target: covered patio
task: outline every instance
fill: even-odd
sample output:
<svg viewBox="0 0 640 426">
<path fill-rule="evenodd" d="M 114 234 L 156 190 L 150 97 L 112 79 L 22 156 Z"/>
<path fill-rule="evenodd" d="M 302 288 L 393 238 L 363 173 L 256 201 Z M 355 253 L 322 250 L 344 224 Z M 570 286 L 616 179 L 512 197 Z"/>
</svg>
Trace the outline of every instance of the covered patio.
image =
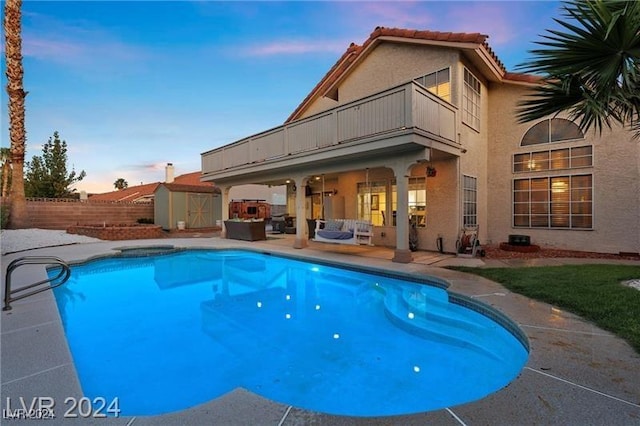
<svg viewBox="0 0 640 426">
<path fill-rule="evenodd" d="M 202 180 L 214 182 L 222 191 L 222 221 L 228 219 L 229 190 L 232 186 L 247 184 L 287 185 L 287 193 L 296 221 L 295 249 L 308 246 L 308 229 L 307 220 L 325 216 L 324 201 L 327 193 L 344 197 L 344 219 L 371 219 L 371 212 L 376 206 L 380 217 L 375 225 L 374 243 L 395 247 L 393 262 L 408 263 L 413 258 L 409 249 L 409 220 L 412 215 L 409 193 L 411 178 L 427 176 L 427 168 L 437 164 L 442 184 L 438 185 L 441 192 L 434 195 L 434 206 L 430 213 L 435 219 L 429 237 L 442 234 L 452 235 L 457 232 L 459 211 L 457 170 L 459 157 L 464 151 L 458 140 L 456 107 L 436 96 L 413 81 L 240 140 L 202 154 Z M 382 212 L 371 192 L 371 184 L 384 181 L 387 201 Z M 322 213 L 313 212 L 313 200 L 306 199 L 314 189 L 321 194 Z M 331 187 L 318 187 L 320 182 L 338 182 Z M 391 220 L 392 216 L 408 220 Z"/>
</svg>

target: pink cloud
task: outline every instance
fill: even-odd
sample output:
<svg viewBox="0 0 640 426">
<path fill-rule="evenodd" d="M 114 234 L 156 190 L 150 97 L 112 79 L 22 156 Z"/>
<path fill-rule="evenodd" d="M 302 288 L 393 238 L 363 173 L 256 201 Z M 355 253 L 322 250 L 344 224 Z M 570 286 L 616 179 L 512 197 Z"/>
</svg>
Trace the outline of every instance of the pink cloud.
<svg viewBox="0 0 640 426">
<path fill-rule="evenodd" d="M 354 13 L 349 16 L 349 20 L 352 24 L 354 19 L 358 22 L 367 25 L 370 32 L 377 26 L 425 29 L 433 20 L 432 12 L 425 7 L 425 2 L 413 1 L 404 1 L 400 2 L 386 1 L 384 2 L 357 2 L 348 5 L 354 9 Z"/>
<path fill-rule="evenodd" d="M 509 44 L 513 42 L 519 42 L 524 32 L 528 29 L 528 25 L 524 22 L 526 18 L 522 12 L 528 10 L 517 5 L 510 5 L 505 2 L 497 4 L 488 2 L 476 3 L 466 3 L 462 6 L 455 5 L 448 12 L 446 21 L 451 23 L 451 30 L 463 32 L 478 32 L 490 35 L 489 42 L 492 46 L 497 46 Z"/>
<path fill-rule="evenodd" d="M 373 30 L 378 26 L 417 29 L 428 29 L 437 18 L 438 13 L 434 11 L 434 7 L 440 7 L 441 2 L 408 1 L 369 1 L 363 2 L 356 1 L 352 2 L 341 2 L 335 3 L 335 25 L 340 28 L 348 29 L 353 41 L 359 44 L 365 41 Z"/>
</svg>

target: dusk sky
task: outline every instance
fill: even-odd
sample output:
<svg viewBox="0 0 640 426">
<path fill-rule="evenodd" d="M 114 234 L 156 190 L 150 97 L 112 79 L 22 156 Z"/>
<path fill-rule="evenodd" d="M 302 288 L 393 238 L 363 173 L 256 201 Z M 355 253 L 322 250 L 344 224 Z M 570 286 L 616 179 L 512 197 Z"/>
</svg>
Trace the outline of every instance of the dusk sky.
<svg viewBox="0 0 640 426">
<path fill-rule="evenodd" d="M 130 186 L 164 180 L 164 165 L 172 161 L 177 175 L 200 170 L 200 153 L 281 124 L 352 43 L 362 44 L 377 26 L 457 32 L 479 32 L 490 35 L 488 42 L 509 71 L 529 57 L 527 51 L 546 29 L 556 27 L 551 18 L 561 18 L 560 2 L 540 1 L 519 1 L 293 2 L 187 2 L 110 2 L 23 1 L 24 88 L 29 94 L 26 99 L 27 161 L 42 152 L 42 146 L 56 129 L 68 144 L 69 168 L 87 171 L 87 177 L 75 187 L 91 193 L 112 191 L 114 181 L 122 176 Z M 2 146 L 9 146 L 3 33 L 2 48 Z"/>
</svg>

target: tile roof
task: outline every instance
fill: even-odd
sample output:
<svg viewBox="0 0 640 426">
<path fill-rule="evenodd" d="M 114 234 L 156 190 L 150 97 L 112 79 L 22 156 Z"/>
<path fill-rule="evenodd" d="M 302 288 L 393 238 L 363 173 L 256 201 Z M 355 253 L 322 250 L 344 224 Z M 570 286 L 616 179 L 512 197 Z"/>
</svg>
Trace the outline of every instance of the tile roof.
<svg viewBox="0 0 640 426">
<path fill-rule="evenodd" d="M 487 42 L 489 36 L 481 33 L 459 33 L 380 27 L 376 27 L 362 46 L 352 43 L 346 51 L 287 119 L 285 123 L 297 119 L 303 108 L 314 98 L 325 93 L 327 89 L 340 79 L 355 60 L 359 58 L 362 52 L 367 50 L 368 46 L 381 37 L 393 37 L 436 42 L 467 43 L 476 44 L 485 48 L 490 56 L 496 63 L 504 75 L 513 77 L 514 81 L 538 82 L 537 78 L 533 81 L 525 79 L 522 74 L 507 73 L 503 63 L 499 59 Z M 534 76 L 526 76 L 531 79 Z"/>
<path fill-rule="evenodd" d="M 540 83 L 544 79 L 540 76 L 529 74 L 518 73 L 506 72 L 503 78 L 505 80 L 516 82 L 535 83 Z"/>
<path fill-rule="evenodd" d="M 201 186 L 211 186 L 214 185 L 210 182 L 201 182 L 200 178 L 201 178 L 202 174 L 200 170 L 195 172 L 189 173 L 177 176 L 172 183 L 181 184 Z"/>
<path fill-rule="evenodd" d="M 155 191 L 162 182 L 154 182 L 154 183 L 132 186 L 124 189 L 100 194 L 94 194 L 89 196 L 89 201 L 132 202 L 147 198 L 152 197 Z M 200 192 L 209 192 L 208 188 L 215 188 L 211 182 L 200 182 L 201 172 L 197 171 L 185 174 L 175 177 L 173 184 L 206 189 L 205 191 L 200 190 Z M 194 190 L 184 192 L 199 192 Z"/>
</svg>

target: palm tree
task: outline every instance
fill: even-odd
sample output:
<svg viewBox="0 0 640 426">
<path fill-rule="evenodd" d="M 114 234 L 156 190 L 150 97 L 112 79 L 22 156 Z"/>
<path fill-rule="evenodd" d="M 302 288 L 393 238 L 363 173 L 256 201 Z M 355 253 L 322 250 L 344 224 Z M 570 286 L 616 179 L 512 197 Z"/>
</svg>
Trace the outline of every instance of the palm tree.
<svg viewBox="0 0 640 426">
<path fill-rule="evenodd" d="M 128 187 L 128 182 L 123 178 L 118 178 L 114 183 L 114 187 L 118 190 L 122 190 Z"/>
<path fill-rule="evenodd" d="M 8 194 L 9 186 L 9 176 L 11 172 L 10 160 L 11 154 L 9 148 L 2 147 L 0 150 L 0 160 L 1 164 L 2 164 L 0 168 L 2 176 L 1 188 L 1 195 L 4 199 Z"/>
<path fill-rule="evenodd" d="M 554 19 L 563 30 L 550 30 L 536 43 L 544 48 L 532 50 L 533 58 L 517 67 L 523 72 L 541 74 L 542 84 L 518 105 L 517 117 L 520 123 L 535 120 L 564 111 L 585 131 L 592 127 L 601 132 L 604 126 L 610 127 L 615 122 L 629 126 L 635 133 L 635 138 L 640 136 L 640 2 L 607 0 L 570 0 L 563 5 L 564 14 L 572 23 Z"/>
<path fill-rule="evenodd" d="M 23 71 L 21 41 L 21 10 L 22 0 L 5 0 L 5 15 L 4 19 L 7 90 L 9 102 L 9 127 L 11 162 L 12 166 L 11 189 L 10 226 L 14 228 L 27 228 L 29 223 L 27 212 L 24 188 L 24 164 L 26 139 L 25 124 L 25 98 L 27 94 L 23 89 Z"/>
</svg>

